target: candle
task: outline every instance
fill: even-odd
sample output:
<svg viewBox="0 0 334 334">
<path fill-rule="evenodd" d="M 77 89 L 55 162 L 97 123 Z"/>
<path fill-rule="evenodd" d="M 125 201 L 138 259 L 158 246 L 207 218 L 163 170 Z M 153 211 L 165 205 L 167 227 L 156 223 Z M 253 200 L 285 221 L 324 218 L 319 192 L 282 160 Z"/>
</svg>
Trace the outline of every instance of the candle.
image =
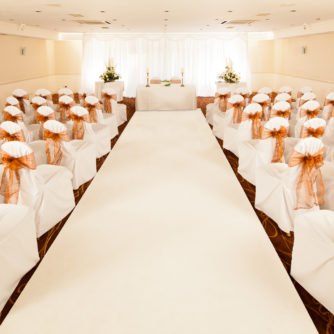
<svg viewBox="0 0 334 334">
<path fill-rule="evenodd" d="M 182 66 L 181 71 L 181 73 L 184 74 L 184 68 Z"/>
<path fill-rule="evenodd" d="M 146 71 L 147 75 L 149 72 L 149 68 L 147 66 Z"/>
</svg>

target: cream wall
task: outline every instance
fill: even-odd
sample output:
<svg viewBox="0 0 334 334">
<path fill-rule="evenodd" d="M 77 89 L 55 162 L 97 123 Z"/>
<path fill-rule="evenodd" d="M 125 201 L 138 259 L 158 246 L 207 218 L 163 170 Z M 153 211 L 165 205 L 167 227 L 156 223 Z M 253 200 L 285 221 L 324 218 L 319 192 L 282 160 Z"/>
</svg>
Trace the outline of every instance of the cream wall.
<svg viewBox="0 0 334 334">
<path fill-rule="evenodd" d="M 4 104 L 6 97 L 10 95 L 13 90 L 17 88 L 22 88 L 31 93 L 40 88 L 46 88 L 53 92 L 66 85 L 76 91 L 80 90 L 81 54 L 82 50 L 81 41 L 61 41 L 49 40 L 8 35 L 0 35 L 0 107 Z M 26 55 L 21 55 L 20 51 L 22 47 L 26 47 Z"/>
<path fill-rule="evenodd" d="M 252 75 L 252 87 L 254 90 L 266 85 L 276 89 L 284 85 L 288 85 L 293 87 L 295 91 L 299 88 L 306 85 L 311 86 L 322 102 L 329 91 L 334 91 L 334 66 L 332 66 L 334 55 L 334 33 L 325 33 L 298 37 L 281 39 L 266 41 L 249 41 L 249 56 Z M 302 54 L 302 47 L 306 47 L 306 53 Z"/>
</svg>

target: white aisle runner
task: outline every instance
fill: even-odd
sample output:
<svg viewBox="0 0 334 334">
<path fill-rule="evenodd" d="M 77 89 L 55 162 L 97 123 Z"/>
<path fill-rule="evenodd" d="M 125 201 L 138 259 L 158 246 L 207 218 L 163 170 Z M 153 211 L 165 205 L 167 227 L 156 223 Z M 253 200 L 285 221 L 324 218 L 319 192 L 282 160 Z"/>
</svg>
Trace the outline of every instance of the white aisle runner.
<svg viewBox="0 0 334 334">
<path fill-rule="evenodd" d="M 29 283 L 0 329 L 0 334 L 110 334 L 183 334 L 288 333 L 301 334 L 317 333 L 286 272 L 227 161 L 211 132 L 201 112 L 197 110 L 186 112 L 137 112 Z"/>
</svg>

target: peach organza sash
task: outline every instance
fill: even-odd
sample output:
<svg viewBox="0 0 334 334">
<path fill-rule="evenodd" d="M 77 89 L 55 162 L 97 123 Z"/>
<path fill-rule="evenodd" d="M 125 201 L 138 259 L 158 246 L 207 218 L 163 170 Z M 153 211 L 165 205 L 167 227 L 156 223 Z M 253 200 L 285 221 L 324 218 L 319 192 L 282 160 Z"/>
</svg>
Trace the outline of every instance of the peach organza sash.
<svg viewBox="0 0 334 334">
<path fill-rule="evenodd" d="M 39 124 L 40 122 L 40 130 L 39 132 L 40 138 L 43 138 L 43 126 L 46 121 L 51 120 L 56 120 L 56 117 L 54 112 L 53 112 L 46 116 L 39 113 L 36 114 L 36 119 Z"/>
<path fill-rule="evenodd" d="M 320 127 L 316 128 L 306 127 L 303 126 L 301 130 L 300 138 L 312 137 L 319 138 L 323 136 L 325 131 L 325 127 Z"/>
<path fill-rule="evenodd" d="M 15 133 L 11 134 L 6 131 L 2 128 L 0 128 L 0 139 L 2 139 L 5 141 L 3 142 L 16 141 L 25 142 L 26 140 L 22 129 Z"/>
<path fill-rule="evenodd" d="M 279 117 L 287 118 L 287 120 L 290 116 L 290 109 L 286 110 L 282 111 L 284 110 L 278 110 L 272 109 L 270 114 L 270 118 Z"/>
<path fill-rule="evenodd" d="M 274 138 L 276 139 L 274 152 L 273 155 L 271 163 L 282 163 L 283 161 L 283 155 L 285 147 L 284 137 L 285 138 L 286 138 L 288 134 L 288 130 L 287 128 L 282 126 L 279 130 L 273 129 L 275 130 L 269 130 L 271 129 L 264 128 L 262 134 L 262 139 Z"/>
<path fill-rule="evenodd" d="M 323 164 L 323 158 L 324 148 L 323 148 L 313 155 L 300 153 L 294 150 L 290 156 L 288 165 L 291 167 L 301 165 L 301 171 L 300 176 L 297 182 L 296 193 L 296 209 L 309 209 L 324 203 L 324 191 L 325 189 L 320 168 Z"/>
<path fill-rule="evenodd" d="M 266 120 L 266 115 L 265 110 L 266 112 L 266 106 L 267 108 L 270 104 L 270 101 L 269 100 L 267 101 L 259 102 L 255 102 L 261 105 L 262 109 L 261 119 L 264 120 Z"/>
<path fill-rule="evenodd" d="M 44 140 L 46 140 L 46 152 L 48 160 L 48 164 L 55 165 L 60 165 L 62 158 L 63 153 L 62 152 L 61 141 L 69 141 L 69 137 L 67 131 L 64 131 L 59 133 L 55 133 L 46 129 L 44 129 Z"/>
<path fill-rule="evenodd" d="M 91 123 L 98 123 L 97 110 L 100 109 L 100 105 L 101 104 L 97 103 L 93 105 L 86 103 L 86 107 L 89 113 Z"/>
<path fill-rule="evenodd" d="M 21 97 L 15 96 L 14 96 L 19 102 L 20 109 L 24 114 L 25 112 L 25 107 L 24 100 L 28 100 L 29 99 L 27 95 L 23 96 L 19 96 Z"/>
<path fill-rule="evenodd" d="M 84 122 L 90 123 L 89 114 L 86 114 L 82 116 L 79 116 L 72 113 L 71 116 L 72 120 L 73 120 L 72 139 L 76 139 L 83 140 L 85 133 L 85 129 Z"/>
<path fill-rule="evenodd" d="M 59 102 L 59 103 L 60 121 L 64 123 L 67 121 L 69 121 L 71 119 L 70 114 L 71 114 L 70 109 L 75 105 L 74 102 L 68 104 L 61 102 Z"/>
<path fill-rule="evenodd" d="M 319 108 L 318 108 L 314 110 L 307 110 L 302 108 L 300 111 L 300 118 L 302 118 L 306 116 L 308 120 L 314 118 L 318 116 L 319 112 Z"/>
<path fill-rule="evenodd" d="M 115 99 L 113 100 L 117 101 L 117 96 L 116 94 L 110 95 L 103 93 L 102 96 L 104 104 L 104 111 L 107 113 L 112 113 L 112 104 L 111 99 Z"/>
<path fill-rule="evenodd" d="M 42 106 L 48 106 L 47 103 L 40 104 L 34 103 L 32 103 L 32 106 L 35 111 L 37 111 L 38 108 Z"/>
<path fill-rule="evenodd" d="M 36 165 L 34 153 L 18 158 L 15 158 L 7 153 L 1 149 L 1 161 L 4 166 L 4 169 L 1 180 L 1 185 L 0 187 L 1 193 L 4 197 L 4 202 L 7 204 L 17 204 L 20 187 L 20 177 L 19 170 L 23 168 L 36 169 Z"/>
<path fill-rule="evenodd" d="M 242 117 L 242 122 L 249 120 L 253 121 L 252 122 L 252 138 L 255 139 L 259 139 L 261 138 L 262 130 L 261 117 L 261 113 L 259 112 L 253 113 L 255 114 L 250 114 L 243 112 Z"/>
<path fill-rule="evenodd" d="M 240 102 L 232 104 L 233 110 L 233 124 L 237 124 L 241 123 L 242 117 L 242 108 L 244 104 L 243 100 L 242 102 Z"/>
<path fill-rule="evenodd" d="M 21 122 L 23 122 L 23 118 L 22 113 L 21 113 L 14 115 L 10 114 L 9 112 L 5 112 L 4 115 L 4 120 L 7 121 L 11 121 L 16 123 L 20 121 Z"/>
<path fill-rule="evenodd" d="M 227 108 L 227 105 L 228 99 L 231 95 L 231 93 L 223 94 L 216 93 L 216 98 L 220 99 L 219 100 L 218 104 L 219 106 L 220 111 L 225 112 L 226 112 Z"/>
</svg>

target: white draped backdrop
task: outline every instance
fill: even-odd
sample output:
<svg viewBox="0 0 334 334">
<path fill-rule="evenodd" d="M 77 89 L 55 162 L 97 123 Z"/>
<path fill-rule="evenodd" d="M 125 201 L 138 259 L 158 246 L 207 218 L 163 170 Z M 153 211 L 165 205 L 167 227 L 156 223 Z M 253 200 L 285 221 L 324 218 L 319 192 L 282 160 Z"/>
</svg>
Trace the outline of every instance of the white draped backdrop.
<svg viewBox="0 0 334 334">
<path fill-rule="evenodd" d="M 223 71 L 227 61 L 232 59 L 234 70 L 241 75 L 241 80 L 249 83 L 250 77 L 248 58 L 248 51 L 247 34 L 231 34 L 227 35 L 217 34 L 201 34 L 197 35 L 183 34 L 115 34 L 109 35 L 85 34 L 83 42 L 82 83 L 82 88 L 93 90 L 95 82 L 104 71 L 109 57 L 114 58 L 117 73 L 119 73 L 125 83 L 125 97 L 135 97 L 137 85 L 146 83 L 146 68 L 150 68 L 150 76 L 168 80 L 173 76 L 181 76 L 180 71 L 183 66 L 185 72 L 184 77 L 185 83 L 196 85 L 198 96 L 214 96 L 216 77 Z"/>
</svg>

